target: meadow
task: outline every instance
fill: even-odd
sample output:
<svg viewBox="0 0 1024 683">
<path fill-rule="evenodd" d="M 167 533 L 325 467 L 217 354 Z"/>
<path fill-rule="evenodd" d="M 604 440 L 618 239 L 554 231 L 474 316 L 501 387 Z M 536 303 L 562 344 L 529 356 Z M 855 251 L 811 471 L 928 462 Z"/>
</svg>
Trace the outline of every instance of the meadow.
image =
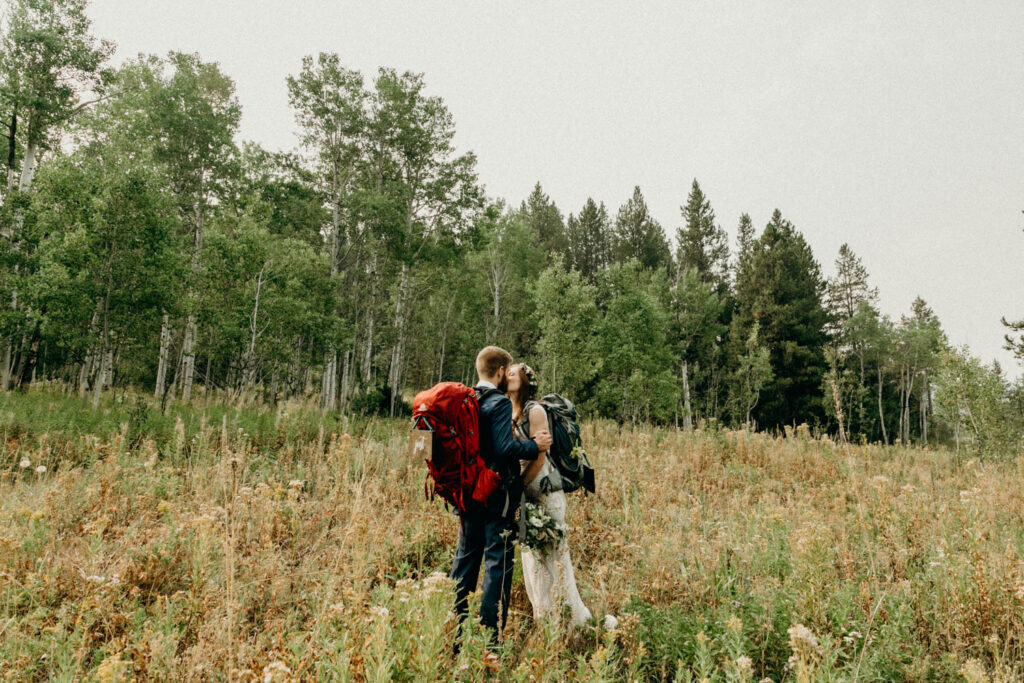
<svg viewBox="0 0 1024 683">
<path fill-rule="evenodd" d="M 534 623 L 518 571 L 499 669 L 487 668 L 480 630 L 468 627 L 457 658 L 448 578 L 458 521 L 439 501 L 424 498 L 424 468 L 406 458 L 406 421 L 340 419 L 301 402 L 267 406 L 195 402 L 163 413 L 147 399 L 128 392 L 105 396 L 96 413 L 72 396 L 47 388 L 0 396 L 0 677 L 6 680 L 109 681 L 475 680 L 944 681 L 1011 681 L 1024 675 L 1024 461 L 1020 453 L 983 461 L 949 452 L 870 445 L 843 447 L 800 428 L 775 436 L 706 427 L 692 433 L 588 420 L 583 434 L 598 475 L 598 495 L 570 497 L 570 540 L 582 596 L 595 614 L 618 614 L 621 628 L 606 632 L 597 623 L 574 630 L 558 619 Z"/>
</svg>

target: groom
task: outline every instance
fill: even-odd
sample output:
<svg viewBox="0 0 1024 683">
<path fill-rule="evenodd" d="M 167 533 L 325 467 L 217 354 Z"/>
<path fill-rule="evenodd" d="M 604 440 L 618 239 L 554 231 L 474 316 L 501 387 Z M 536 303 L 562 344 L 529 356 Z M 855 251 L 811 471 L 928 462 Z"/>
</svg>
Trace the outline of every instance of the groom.
<svg viewBox="0 0 1024 683">
<path fill-rule="evenodd" d="M 520 442 L 514 439 L 512 429 L 512 406 L 505 394 L 507 386 L 506 374 L 512 359 L 508 352 L 496 346 L 488 346 L 480 351 L 475 362 L 479 380 L 476 386 L 480 406 L 479 429 L 480 454 L 486 465 L 501 475 L 502 487 L 493 494 L 484 506 L 472 502 L 461 518 L 459 542 L 451 573 L 456 582 L 456 611 L 461 621 L 466 616 L 468 596 L 475 589 L 481 563 L 484 567 L 480 613 L 481 622 L 495 640 L 499 631 L 499 605 L 500 609 L 500 628 L 504 627 L 507 615 L 514 561 L 515 511 L 519 504 L 523 486 L 520 471 L 520 460 L 535 460 L 540 452 L 551 446 L 551 435 L 545 430 L 535 434 L 533 440 Z"/>
</svg>

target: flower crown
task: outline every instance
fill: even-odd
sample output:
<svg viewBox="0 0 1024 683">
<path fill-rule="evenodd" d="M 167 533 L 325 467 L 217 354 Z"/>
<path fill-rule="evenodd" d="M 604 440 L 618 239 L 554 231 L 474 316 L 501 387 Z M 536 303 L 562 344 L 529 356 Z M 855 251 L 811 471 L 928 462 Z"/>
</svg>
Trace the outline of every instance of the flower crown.
<svg viewBox="0 0 1024 683">
<path fill-rule="evenodd" d="M 532 389 L 536 390 L 539 386 L 536 374 L 532 368 L 524 363 L 520 365 L 520 371 L 525 378 L 528 384 Z"/>
</svg>

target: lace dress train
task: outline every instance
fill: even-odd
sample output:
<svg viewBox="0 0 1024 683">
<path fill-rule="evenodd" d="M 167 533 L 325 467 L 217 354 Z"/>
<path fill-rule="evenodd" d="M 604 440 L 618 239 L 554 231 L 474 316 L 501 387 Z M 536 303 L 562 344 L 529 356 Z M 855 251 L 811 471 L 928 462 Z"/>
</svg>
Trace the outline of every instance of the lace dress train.
<svg viewBox="0 0 1024 683">
<path fill-rule="evenodd" d="M 563 538 L 557 547 L 543 554 L 524 546 L 522 550 L 523 573 L 525 586 L 533 608 L 534 617 L 538 619 L 561 609 L 561 605 L 566 604 L 570 607 L 573 625 L 581 625 L 593 616 L 582 600 L 577 587 L 567 540 Z M 527 486 L 527 497 L 542 504 L 554 520 L 564 524 L 566 512 L 566 494 L 560 490 L 545 494 L 539 491 L 538 482 L 551 471 L 551 463 L 545 462 L 540 472 Z"/>
</svg>

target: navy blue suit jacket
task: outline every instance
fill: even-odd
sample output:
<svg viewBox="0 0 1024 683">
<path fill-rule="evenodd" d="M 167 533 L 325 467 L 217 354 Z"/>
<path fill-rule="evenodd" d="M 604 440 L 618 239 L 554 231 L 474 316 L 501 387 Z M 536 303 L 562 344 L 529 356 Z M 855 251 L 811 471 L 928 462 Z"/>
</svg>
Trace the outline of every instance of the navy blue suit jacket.
<svg viewBox="0 0 1024 683">
<path fill-rule="evenodd" d="M 481 455 L 485 463 L 502 477 L 512 502 L 512 509 L 518 504 L 518 499 L 522 489 L 519 460 L 535 460 L 538 456 L 538 448 L 535 440 L 518 441 L 513 437 L 512 418 L 512 404 L 508 397 L 498 391 L 491 391 L 480 400 L 479 442 Z M 477 387 L 478 392 L 487 391 L 482 387 Z M 505 498 L 497 495 L 491 499 Z M 505 501 L 501 500 L 502 508 Z"/>
</svg>

